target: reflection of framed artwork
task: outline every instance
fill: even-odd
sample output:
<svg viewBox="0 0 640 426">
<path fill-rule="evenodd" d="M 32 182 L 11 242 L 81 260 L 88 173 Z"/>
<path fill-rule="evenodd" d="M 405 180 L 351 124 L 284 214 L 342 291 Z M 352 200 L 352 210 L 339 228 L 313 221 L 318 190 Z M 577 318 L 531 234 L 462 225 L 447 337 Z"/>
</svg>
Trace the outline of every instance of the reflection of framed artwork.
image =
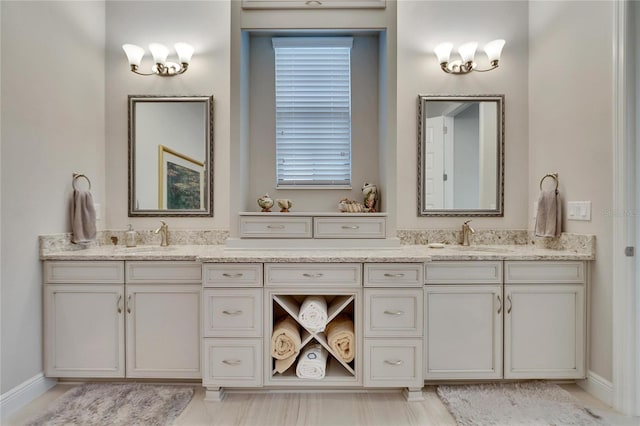
<svg viewBox="0 0 640 426">
<path fill-rule="evenodd" d="M 181 210 L 201 210 L 205 208 L 204 203 L 204 178 L 205 174 L 204 163 L 196 160 L 162 145 L 159 145 L 158 202 L 158 209 Z"/>
</svg>

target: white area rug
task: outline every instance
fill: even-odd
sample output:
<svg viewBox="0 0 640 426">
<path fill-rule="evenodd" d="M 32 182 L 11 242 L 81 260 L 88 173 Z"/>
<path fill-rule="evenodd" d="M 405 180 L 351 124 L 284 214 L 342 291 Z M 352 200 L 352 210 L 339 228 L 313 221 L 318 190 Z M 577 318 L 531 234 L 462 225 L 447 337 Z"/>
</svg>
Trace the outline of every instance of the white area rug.
<svg viewBox="0 0 640 426">
<path fill-rule="evenodd" d="M 495 426 L 510 425 L 563 426 L 568 425 L 591 426 L 601 426 L 607 423 L 583 407 L 565 390 L 554 384 L 536 381 L 532 382 L 500 384 L 456 385 L 443 385 L 437 387 L 437 394 L 445 404 L 459 425 L 470 425 L 479 426 L 490 425 Z"/>
<path fill-rule="evenodd" d="M 60 425 L 102 426 L 107 425 L 170 425 L 185 408 L 193 396 L 194 389 L 189 387 L 142 384 L 124 384 L 95 383 L 80 385 L 68 391 L 50 405 L 45 413 L 28 422 L 28 426 L 45 425 L 49 426 Z"/>
</svg>

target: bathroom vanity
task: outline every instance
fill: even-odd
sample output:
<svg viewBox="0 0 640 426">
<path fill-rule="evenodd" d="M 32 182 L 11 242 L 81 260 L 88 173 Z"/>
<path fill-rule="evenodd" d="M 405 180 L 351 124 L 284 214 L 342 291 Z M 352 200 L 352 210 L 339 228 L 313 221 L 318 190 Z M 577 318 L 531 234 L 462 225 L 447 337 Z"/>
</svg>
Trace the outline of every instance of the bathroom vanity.
<svg viewBox="0 0 640 426">
<path fill-rule="evenodd" d="M 249 250 L 229 249 L 222 245 L 177 246 L 166 248 L 140 247 L 129 249 L 102 246 L 80 251 L 51 251 L 44 254 L 45 374 L 50 377 L 84 377 L 201 379 L 207 390 L 207 400 L 222 400 L 225 389 L 370 388 L 404 388 L 408 400 L 419 400 L 425 380 L 576 379 L 585 377 L 586 302 L 589 262 L 594 254 L 527 246 L 515 246 L 430 249 L 423 245 L 403 245 L 394 249 Z M 355 356 L 349 363 L 342 360 L 328 344 L 325 332 L 313 332 L 300 325 L 302 345 L 318 342 L 329 353 L 324 379 L 300 379 L 293 367 L 281 374 L 275 370 L 270 347 L 275 320 L 287 315 L 299 324 L 298 312 L 303 299 L 310 294 L 325 297 L 329 321 L 344 313 L 354 322 Z"/>
</svg>

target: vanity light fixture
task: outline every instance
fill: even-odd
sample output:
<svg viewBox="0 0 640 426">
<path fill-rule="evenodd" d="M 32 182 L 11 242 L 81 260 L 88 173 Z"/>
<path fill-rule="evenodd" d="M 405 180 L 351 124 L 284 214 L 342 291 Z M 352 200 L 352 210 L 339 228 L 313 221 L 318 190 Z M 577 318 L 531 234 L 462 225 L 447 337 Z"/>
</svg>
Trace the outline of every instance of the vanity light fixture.
<svg viewBox="0 0 640 426">
<path fill-rule="evenodd" d="M 483 47 L 490 63 L 491 67 L 487 69 L 478 69 L 474 59 L 475 54 L 478 44 L 477 42 L 470 42 L 459 45 L 458 52 L 460 59 L 450 60 L 451 53 L 453 49 L 453 44 L 448 42 L 442 43 L 436 46 L 434 50 L 440 64 L 442 70 L 447 73 L 452 74 L 457 74 L 461 75 L 470 73 L 471 71 L 484 72 L 492 70 L 498 67 L 499 62 L 502 50 L 505 43 L 504 39 L 499 39 L 489 42 Z"/>
<path fill-rule="evenodd" d="M 122 46 L 127 56 L 132 72 L 143 76 L 156 75 L 166 77 L 176 76 L 187 71 L 189 63 L 194 52 L 194 48 L 190 45 L 186 43 L 177 43 L 173 46 L 178 56 L 179 64 L 175 62 L 167 62 L 167 57 L 169 53 L 169 49 L 164 45 L 156 43 L 150 43 L 149 49 L 153 57 L 154 63 L 151 73 L 142 73 L 138 71 L 142 59 L 145 53 L 144 49 L 136 45 L 130 44 L 125 44 Z"/>
</svg>

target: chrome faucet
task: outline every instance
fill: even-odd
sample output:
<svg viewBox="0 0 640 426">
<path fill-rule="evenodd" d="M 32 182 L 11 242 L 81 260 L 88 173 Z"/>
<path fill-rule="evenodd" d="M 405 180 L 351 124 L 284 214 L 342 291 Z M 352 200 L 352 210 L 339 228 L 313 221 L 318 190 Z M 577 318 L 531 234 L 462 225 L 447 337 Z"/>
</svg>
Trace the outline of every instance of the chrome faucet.
<svg viewBox="0 0 640 426">
<path fill-rule="evenodd" d="M 161 242 L 159 246 L 164 247 L 168 246 L 168 226 L 166 222 L 162 220 L 161 221 L 161 226 L 157 229 L 154 232 L 161 235 Z"/>
<path fill-rule="evenodd" d="M 462 238 L 461 245 L 465 246 L 469 246 L 470 242 L 469 238 L 471 234 L 475 232 L 473 228 L 468 224 L 472 220 L 468 220 L 463 223 L 462 228 Z"/>
</svg>

